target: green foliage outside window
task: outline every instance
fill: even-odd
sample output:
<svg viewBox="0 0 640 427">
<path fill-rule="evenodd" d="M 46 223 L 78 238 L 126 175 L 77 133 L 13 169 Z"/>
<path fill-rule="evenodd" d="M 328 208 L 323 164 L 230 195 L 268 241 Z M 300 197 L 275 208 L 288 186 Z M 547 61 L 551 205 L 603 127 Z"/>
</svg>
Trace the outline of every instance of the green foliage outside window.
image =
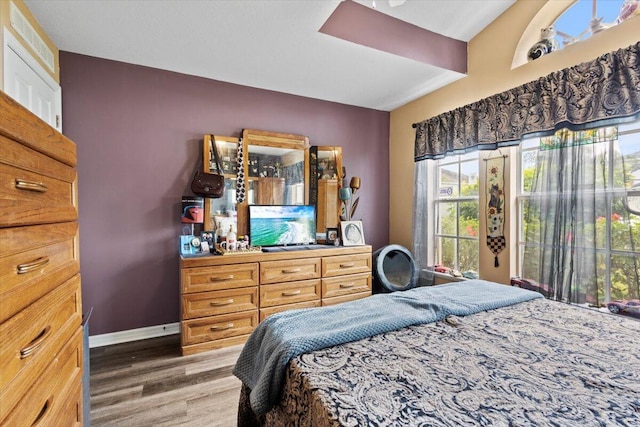
<svg viewBox="0 0 640 427">
<path fill-rule="evenodd" d="M 640 291 L 637 280 L 640 275 L 640 260 L 638 256 L 640 239 L 640 216 L 631 213 L 625 208 L 624 199 L 620 192 L 634 184 L 635 177 L 640 171 L 640 151 L 626 155 L 623 159 L 619 158 L 610 159 L 605 143 L 594 144 L 592 155 L 596 163 L 601 164 L 602 173 L 593 177 L 591 184 L 595 188 L 606 188 L 609 195 L 617 191 L 619 195 L 597 197 L 595 206 L 582 208 L 591 209 L 591 214 L 585 217 L 595 217 L 595 223 L 578 223 L 578 228 L 582 229 L 583 247 L 595 247 L 599 253 L 596 258 L 595 275 L 580 277 L 577 284 L 582 290 L 597 289 L 597 295 L 587 296 L 587 302 L 597 305 L 603 305 L 606 301 L 607 264 L 609 264 L 609 300 L 640 298 Z M 526 198 L 521 202 L 524 224 L 524 240 L 528 246 L 526 259 L 522 259 L 521 276 L 536 279 L 540 267 L 542 248 L 535 246 L 545 241 L 542 235 L 546 229 L 540 221 L 541 215 Z M 522 188 L 525 195 L 531 191 L 536 173 L 544 177 L 544 171 L 535 171 L 535 157 L 540 154 L 535 151 L 529 151 L 523 154 Z M 569 234 L 560 244 L 575 245 L 575 250 L 580 251 L 579 243 L 572 242 Z M 621 165 L 624 160 L 624 168 L 615 166 L 612 171 L 608 170 L 610 162 L 616 165 Z M 610 172 L 613 180 L 609 182 Z M 557 197 L 550 195 L 546 197 Z"/>
<path fill-rule="evenodd" d="M 477 271 L 479 263 L 479 244 L 478 240 L 479 230 L 478 198 L 479 183 L 477 179 L 470 183 L 464 182 L 460 183 L 460 198 L 473 197 L 475 199 L 449 202 L 444 201 L 439 203 L 439 233 L 444 236 L 439 238 L 440 242 L 440 264 L 463 271 L 472 270 Z M 457 182 L 452 185 L 458 186 Z"/>
</svg>

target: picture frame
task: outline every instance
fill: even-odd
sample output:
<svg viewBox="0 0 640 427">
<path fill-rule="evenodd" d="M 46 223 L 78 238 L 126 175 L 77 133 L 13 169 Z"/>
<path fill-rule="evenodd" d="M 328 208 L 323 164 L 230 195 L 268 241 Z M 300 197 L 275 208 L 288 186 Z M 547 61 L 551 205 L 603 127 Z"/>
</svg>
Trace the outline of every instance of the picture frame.
<svg viewBox="0 0 640 427">
<path fill-rule="evenodd" d="M 195 255 L 201 253 L 201 241 L 199 236 L 191 235 L 180 235 L 180 241 L 179 252 L 181 256 Z"/>
<path fill-rule="evenodd" d="M 326 243 L 330 245 L 335 245 L 335 243 L 339 236 L 338 228 L 334 227 L 327 227 L 326 230 Z"/>
<path fill-rule="evenodd" d="M 216 237 L 216 233 L 213 231 L 202 231 L 201 234 L 201 248 L 203 252 L 209 251 L 210 252 L 215 249 L 215 246 L 217 242 L 215 242 Z"/>
<path fill-rule="evenodd" d="M 344 246 L 359 246 L 365 244 L 362 221 L 341 221 L 340 224 L 342 244 Z"/>
</svg>

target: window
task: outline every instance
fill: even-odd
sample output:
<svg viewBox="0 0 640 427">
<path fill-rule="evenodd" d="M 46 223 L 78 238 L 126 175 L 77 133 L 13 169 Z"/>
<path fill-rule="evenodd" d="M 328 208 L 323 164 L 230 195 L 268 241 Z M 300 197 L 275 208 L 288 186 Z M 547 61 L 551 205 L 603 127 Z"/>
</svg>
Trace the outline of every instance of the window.
<svg viewBox="0 0 640 427">
<path fill-rule="evenodd" d="M 594 35 L 624 22 L 640 14 L 640 1 L 636 0 L 574 0 L 571 5 L 564 1 L 548 1 L 534 22 L 540 22 L 541 26 L 535 25 L 529 26 L 522 36 L 514 57 L 513 67 L 518 67 L 529 61 L 538 59 L 542 56 L 562 49 L 567 46 L 582 42 Z"/>
<path fill-rule="evenodd" d="M 554 24 L 556 32 L 556 41 L 560 49 L 567 45 L 582 41 L 599 32 L 616 25 L 640 13 L 640 5 L 633 1 L 613 0 L 578 0 L 572 5 L 556 20 Z"/>
<path fill-rule="evenodd" d="M 435 168 L 436 174 L 437 192 L 435 196 L 435 251 L 436 263 L 459 271 L 478 270 L 479 244 L 479 222 L 478 209 L 479 205 L 478 152 L 462 155 L 450 156 L 437 161 Z"/>
<path fill-rule="evenodd" d="M 640 216 L 631 213 L 626 207 L 627 192 L 640 178 L 640 122 L 594 130 L 594 138 L 585 143 L 578 157 L 573 157 L 574 161 L 559 165 L 559 169 L 552 168 L 543 160 L 555 150 L 569 149 L 566 145 L 562 147 L 552 145 L 552 138 L 533 138 L 523 140 L 520 147 L 520 161 L 518 205 L 519 219 L 518 271 L 522 277 L 539 281 L 540 264 L 546 261 L 543 251 L 561 248 L 578 254 L 593 251 L 595 264 L 571 277 L 576 298 L 568 298 L 572 302 L 585 303 L 598 308 L 613 300 L 638 298 L 639 291 L 640 235 Z M 543 235 L 553 226 L 544 222 L 545 215 L 533 207 L 532 191 L 536 177 L 549 176 L 550 184 L 541 192 L 536 192 L 535 197 L 560 200 L 552 209 L 572 206 L 575 212 L 568 216 L 574 224 L 565 228 L 566 232 L 556 235 L 556 242 Z M 594 171 L 579 175 L 563 189 L 556 185 L 553 176 L 564 174 L 563 167 Z M 570 142 L 574 147 L 584 142 L 576 135 Z M 575 230 L 575 223 L 579 223 L 581 236 L 574 235 L 571 230 Z M 581 267 L 571 265 L 577 271 Z M 567 300 L 566 294 L 559 299 Z M 548 168 L 547 173 L 539 168 Z"/>
</svg>

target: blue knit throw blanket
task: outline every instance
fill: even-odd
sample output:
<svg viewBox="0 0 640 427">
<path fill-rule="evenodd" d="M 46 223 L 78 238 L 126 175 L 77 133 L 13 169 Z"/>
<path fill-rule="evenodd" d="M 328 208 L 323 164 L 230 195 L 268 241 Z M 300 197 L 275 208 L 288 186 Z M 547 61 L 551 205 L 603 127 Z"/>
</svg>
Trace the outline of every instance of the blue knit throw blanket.
<svg viewBox="0 0 640 427">
<path fill-rule="evenodd" d="M 431 287 L 419 287 L 407 291 L 373 295 L 367 298 L 327 307 L 285 311 L 270 316 L 259 324 L 246 343 L 232 373 L 251 389 L 250 398 L 252 409 L 258 414 L 264 414 L 276 405 L 284 382 L 285 370 L 289 360 L 301 354 L 365 338 L 409 326 L 439 321 L 449 315 L 464 316 L 543 297 L 539 293 L 481 280 L 470 280 Z"/>
</svg>

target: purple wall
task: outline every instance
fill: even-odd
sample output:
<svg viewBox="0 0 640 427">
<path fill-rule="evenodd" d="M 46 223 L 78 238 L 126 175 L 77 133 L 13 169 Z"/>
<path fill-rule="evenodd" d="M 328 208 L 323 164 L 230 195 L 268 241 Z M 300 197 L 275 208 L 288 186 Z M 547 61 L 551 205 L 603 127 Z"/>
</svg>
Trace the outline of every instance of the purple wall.
<svg viewBox="0 0 640 427">
<path fill-rule="evenodd" d="M 238 137 L 244 127 L 307 135 L 312 145 L 341 145 L 348 176 L 358 175 L 362 180 L 361 199 L 357 216 L 363 219 L 366 241 L 376 249 L 388 243 L 389 225 L 389 172 L 388 157 L 389 113 L 289 95 L 65 52 L 60 52 L 64 134 L 76 142 L 78 150 L 80 251 L 84 311 L 94 306 L 90 331 L 94 335 L 175 322 L 179 320 L 178 236 L 182 228 L 180 221 L 181 196 L 189 193 L 190 179 L 200 151 L 202 135 L 208 133 Z"/>
</svg>

